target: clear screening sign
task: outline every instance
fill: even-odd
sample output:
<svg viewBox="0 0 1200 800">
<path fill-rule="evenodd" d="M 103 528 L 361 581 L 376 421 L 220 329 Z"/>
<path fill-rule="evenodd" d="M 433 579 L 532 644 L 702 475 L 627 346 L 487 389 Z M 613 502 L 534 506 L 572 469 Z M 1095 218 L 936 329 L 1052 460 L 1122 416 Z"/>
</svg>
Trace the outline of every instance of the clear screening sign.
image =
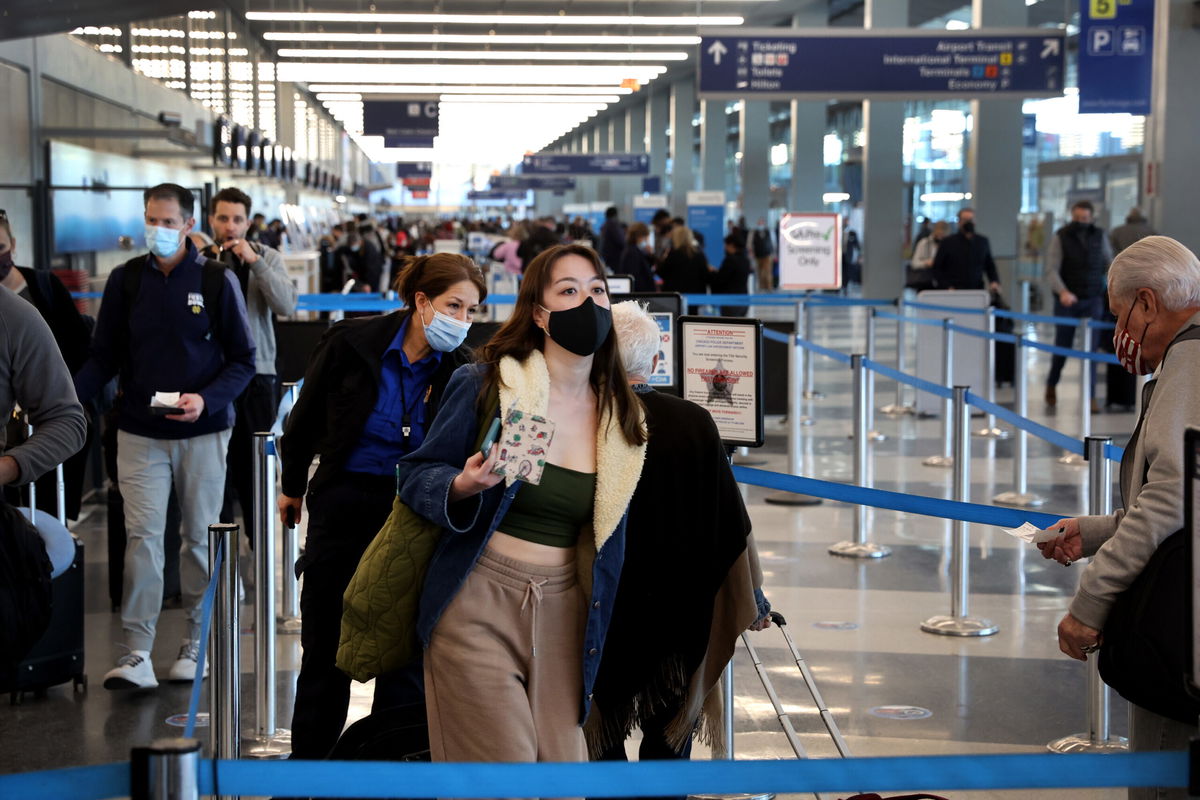
<svg viewBox="0 0 1200 800">
<path fill-rule="evenodd" d="M 680 358 L 682 377 L 682 397 L 705 408 L 713 418 L 724 442 L 733 446 L 762 446 L 764 439 L 763 420 L 762 323 L 756 319 L 684 316 L 679 319 Z"/>
<path fill-rule="evenodd" d="M 834 213 L 787 213 L 781 217 L 779 232 L 779 254 L 780 286 L 784 289 L 836 289 L 842 286 L 841 261 L 841 215 Z"/>
<path fill-rule="evenodd" d="M 1079 113 L 1126 113 L 1147 116 L 1151 109 L 1154 16 L 1156 0 L 1081 0 L 1081 20 L 1078 57 Z"/>
<path fill-rule="evenodd" d="M 850 30 L 769 28 L 710 32 L 703 35 L 700 47 L 699 90 L 702 97 L 714 99 L 792 99 L 800 97 L 849 99 L 892 96 L 917 97 L 1028 97 L 1061 95 L 1064 84 L 1064 32 L 1036 29 L 972 31 L 878 30 Z"/>
</svg>

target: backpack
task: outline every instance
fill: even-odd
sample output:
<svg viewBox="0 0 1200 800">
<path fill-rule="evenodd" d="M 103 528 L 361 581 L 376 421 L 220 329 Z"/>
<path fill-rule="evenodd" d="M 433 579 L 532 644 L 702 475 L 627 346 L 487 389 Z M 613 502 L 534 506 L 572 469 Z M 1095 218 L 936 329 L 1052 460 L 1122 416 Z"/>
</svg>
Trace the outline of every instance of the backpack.
<svg viewBox="0 0 1200 800">
<path fill-rule="evenodd" d="M 0 674 L 7 673 L 16 667 L 45 633 L 50 623 L 52 602 L 51 587 L 51 563 L 40 535 L 24 516 L 0 497 Z"/>
<path fill-rule="evenodd" d="M 122 377 L 129 373 L 130 344 L 132 337 L 130 322 L 133 307 L 138 296 L 144 272 L 148 269 L 150 255 L 130 260 L 124 264 L 122 291 L 123 303 L 125 311 L 125 323 L 118 335 L 116 352 L 123 354 L 124 362 L 121 369 Z M 209 335 L 220 341 L 220 325 L 222 317 L 222 305 L 221 301 L 225 279 L 226 264 L 204 257 L 201 290 L 209 323 Z"/>
</svg>

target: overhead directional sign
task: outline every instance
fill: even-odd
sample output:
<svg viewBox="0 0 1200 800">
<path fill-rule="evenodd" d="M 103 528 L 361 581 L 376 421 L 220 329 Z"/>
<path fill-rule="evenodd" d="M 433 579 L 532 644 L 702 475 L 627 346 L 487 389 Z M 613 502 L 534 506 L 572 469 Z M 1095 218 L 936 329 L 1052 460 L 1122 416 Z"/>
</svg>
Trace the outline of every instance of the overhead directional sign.
<svg viewBox="0 0 1200 800">
<path fill-rule="evenodd" d="M 1061 95 L 1064 83 L 1064 32 L 1039 29 L 929 32 L 918 29 L 851 30 L 768 28 L 705 33 L 700 46 L 699 89 L 701 96 L 710 99 L 790 99 L 801 97 L 849 99 L 879 97 L 1020 97 Z"/>
<path fill-rule="evenodd" d="M 490 178 L 490 188 L 497 190 L 546 190 L 559 191 L 572 190 L 576 188 L 576 182 L 573 177 L 561 176 L 526 175 L 497 175 Z"/>
<path fill-rule="evenodd" d="M 522 191 L 517 192 L 509 191 L 487 190 L 472 190 L 467 192 L 467 199 L 470 201 L 479 201 L 483 200 L 500 201 L 525 200 L 525 193 Z"/>
<path fill-rule="evenodd" d="M 1126 113 L 1145 115 L 1150 113 L 1153 66 L 1153 40 L 1156 0 L 1081 0 L 1078 65 L 1079 113 Z"/>
<path fill-rule="evenodd" d="M 524 156 L 521 169 L 522 175 L 600 175 L 623 174 L 649 174 L 649 155 L 642 153 L 614 153 L 580 154 L 539 153 Z"/>
<path fill-rule="evenodd" d="M 439 103 L 435 97 L 392 100 L 363 100 L 363 131 L 365 135 L 384 136 L 386 147 L 432 147 L 434 137 L 439 134 L 438 115 Z"/>
</svg>

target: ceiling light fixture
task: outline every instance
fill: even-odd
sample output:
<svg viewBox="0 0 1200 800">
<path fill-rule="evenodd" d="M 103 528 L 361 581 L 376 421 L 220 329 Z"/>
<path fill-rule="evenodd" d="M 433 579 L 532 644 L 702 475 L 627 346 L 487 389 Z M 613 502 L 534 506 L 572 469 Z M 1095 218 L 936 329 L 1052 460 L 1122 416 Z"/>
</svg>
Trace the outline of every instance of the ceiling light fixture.
<svg viewBox="0 0 1200 800">
<path fill-rule="evenodd" d="M 547 84 L 548 68 L 537 65 L 390 64 L 373 65 L 368 69 L 357 63 L 326 63 L 282 62 L 277 65 L 277 80 L 283 82 L 311 83 L 316 82 L 420 83 Z M 666 71 L 665 65 L 639 65 L 628 66 L 566 65 L 553 67 L 553 82 L 562 85 L 619 85 L 625 78 L 634 78 L 644 83 Z"/>
<path fill-rule="evenodd" d="M 293 32 L 272 31 L 262 34 L 267 41 L 378 43 L 497 45 L 579 45 L 596 46 L 617 45 L 670 46 L 690 46 L 700 44 L 700 36 L 672 35 L 563 35 L 475 34 L 407 33 L 359 33 Z"/>
<path fill-rule="evenodd" d="M 656 16 L 634 15 L 561 15 L 539 14 L 462 14 L 416 13 L 342 12 L 248 12 L 245 17 L 251 21 L 306 23 L 321 23 L 332 22 L 376 25 L 390 23 L 398 24 L 465 25 L 527 25 L 584 26 L 648 26 L 652 27 L 675 26 L 737 26 L 745 23 L 742 16 L 698 16 L 684 15 Z"/>
<path fill-rule="evenodd" d="M 639 61 L 684 61 L 689 57 L 686 52 L 669 52 L 575 51 L 502 51 L 480 50 L 380 50 L 344 49 L 318 50 L 314 49 L 283 48 L 277 51 L 279 58 L 321 59 L 414 59 L 426 61 L 431 60 L 520 61 L 595 61 L 616 62 Z"/>
<path fill-rule="evenodd" d="M 483 86 L 466 84 L 458 86 L 451 85 L 373 84 L 310 84 L 308 88 L 322 99 L 321 93 L 406 95 L 421 94 L 519 94 L 542 95 L 572 95 L 605 94 L 627 95 L 632 93 L 631 89 L 612 86 L 549 86 L 541 85 Z"/>
</svg>

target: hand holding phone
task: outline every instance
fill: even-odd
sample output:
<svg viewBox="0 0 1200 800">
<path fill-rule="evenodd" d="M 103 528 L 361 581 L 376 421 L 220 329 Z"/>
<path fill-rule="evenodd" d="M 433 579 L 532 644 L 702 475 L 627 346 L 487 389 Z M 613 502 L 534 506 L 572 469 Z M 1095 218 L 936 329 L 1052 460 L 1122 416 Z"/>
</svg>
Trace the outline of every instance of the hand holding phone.
<svg viewBox="0 0 1200 800">
<path fill-rule="evenodd" d="M 496 417 L 492 422 L 484 438 L 480 451 L 485 460 L 489 457 L 491 449 L 497 438 L 500 430 L 500 418 Z"/>
</svg>

